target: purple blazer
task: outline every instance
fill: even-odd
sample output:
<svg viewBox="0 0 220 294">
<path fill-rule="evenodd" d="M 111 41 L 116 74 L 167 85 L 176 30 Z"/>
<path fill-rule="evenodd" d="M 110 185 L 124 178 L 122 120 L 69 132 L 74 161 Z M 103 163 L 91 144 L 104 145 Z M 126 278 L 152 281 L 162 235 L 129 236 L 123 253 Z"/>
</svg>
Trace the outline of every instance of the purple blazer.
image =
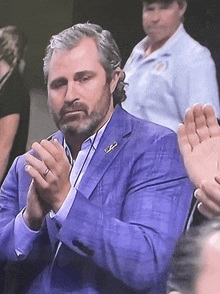
<svg viewBox="0 0 220 294">
<path fill-rule="evenodd" d="M 102 293 L 108 294 L 151 293 L 165 294 L 165 286 L 171 257 L 176 242 L 182 233 L 190 206 L 193 187 L 188 178 L 178 148 L 176 134 L 167 128 L 136 118 L 124 111 L 121 107 L 117 106 L 109 123 L 106 128 L 95 153 L 81 181 L 75 200 L 63 225 L 59 230 L 50 218 L 46 219 L 32 250 L 25 260 L 19 262 L 15 253 L 13 228 L 15 217 L 26 204 L 29 185 L 31 180 L 24 168 L 24 156 L 17 157 L 1 189 L 0 202 L 0 261 L 8 261 L 8 286 L 12 293 L 87 293 L 91 294 Z M 54 260 L 54 245 L 57 240 L 63 241 L 61 247 Z M 115 141 L 118 145 L 109 152 L 104 151 Z M 54 135 L 62 142 L 62 133 L 59 131 Z"/>
</svg>

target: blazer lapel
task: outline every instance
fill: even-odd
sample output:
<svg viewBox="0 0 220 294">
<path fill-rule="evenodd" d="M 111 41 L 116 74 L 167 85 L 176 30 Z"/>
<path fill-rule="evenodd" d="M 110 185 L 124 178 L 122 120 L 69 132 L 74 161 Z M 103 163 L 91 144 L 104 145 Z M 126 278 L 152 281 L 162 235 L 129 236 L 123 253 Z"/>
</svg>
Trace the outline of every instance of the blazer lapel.
<svg viewBox="0 0 220 294">
<path fill-rule="evenodd" d="M 84 175 L 83 176 L 78 189 L 86 198 L 89 198 L 95 188 L 110 164 L 118 154 L 122 148 L 126 145 L 130 132 L 131 134 L 132 127 L 129 119 L 126 119 L 130 116 L 119 106 L 116 106 L 115 110 L 104 132 L 93 157 Z"/>
</svg>

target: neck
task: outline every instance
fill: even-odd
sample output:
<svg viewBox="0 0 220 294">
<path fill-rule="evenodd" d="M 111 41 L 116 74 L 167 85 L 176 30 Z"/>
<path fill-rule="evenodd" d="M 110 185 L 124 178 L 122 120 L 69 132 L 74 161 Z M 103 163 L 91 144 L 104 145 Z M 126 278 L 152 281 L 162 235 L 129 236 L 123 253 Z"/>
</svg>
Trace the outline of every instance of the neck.
<svg viewBox="0 0 220 294">
<path fill-rule="evenodd" d="M 70 135 L 70 133 L 66 133 L 65 135 L 65 139 L 68 146 L 71 152 L 73 159 L 77 159 L 76 158 L 78 154 L 81 149 L 81 147 L 84 141 L 88 138 L 89 138 L 89 134 L 88 136 L 84 133 L 80 134 L 72 133 L 72 131 Z"/>
<path fill-rule="evenodd" d="M 155 42 L 153 40 L 149 40 L 148 46 L 145 52 L 145 56 L 149 56 L 151 54 L 155 51 L 161 48 L 168 40 L 168 38 Z"/>
<path fill-rule="evenodd" d="M 147 47 L 145 51 L 145 56 L 148 56 L 155 51 L 163 47 L 168 40 L 174 35 L 178 28 L 179 28 L 180 24 L 179 24 L 172 35 L 163 39 L 158 41 L 159 40 L 155 39 L 151 36 L 149 36 L 147 43 L 148 46 Z"/>
</svg>

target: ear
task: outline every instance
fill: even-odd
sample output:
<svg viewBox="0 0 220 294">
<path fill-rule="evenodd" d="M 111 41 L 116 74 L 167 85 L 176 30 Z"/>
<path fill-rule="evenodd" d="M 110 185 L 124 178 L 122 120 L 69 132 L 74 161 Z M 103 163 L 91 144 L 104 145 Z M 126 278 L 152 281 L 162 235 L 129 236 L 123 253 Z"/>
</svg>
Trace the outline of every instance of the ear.
<svg viewBox="0 0 220 294">
<path fill-rule="evenodd" d="M 187 8 L 187 4 L 185 1 L 182 6 L 180 8 L 180 18 L 182 18 Z"/>
<path fill-rule="evenodd" d="M 118 81 L 121 75 L 121 68 L 119 67 L 117 67 L 114 71 L 112 75 L 112 79 L 110 83 L 110 92 L 112 95 L 118 83 Z"/>
</svg>

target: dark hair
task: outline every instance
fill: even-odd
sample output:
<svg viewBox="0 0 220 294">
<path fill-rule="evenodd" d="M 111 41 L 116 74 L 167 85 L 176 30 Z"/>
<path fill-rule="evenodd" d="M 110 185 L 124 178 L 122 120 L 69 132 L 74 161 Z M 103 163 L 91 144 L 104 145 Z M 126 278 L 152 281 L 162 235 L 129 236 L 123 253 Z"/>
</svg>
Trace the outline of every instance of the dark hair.
<svg viewBox="0 0 220 294">
<path fill-rule="evenodd" d="M 102 29 L 99 25 L 87 23 L 83 24 L 77 24 L 61 32 L 57 35 L 52 36 L 49 44 L 46 49 L 46 52 L 44 60 L 44 71 L 45 81 L 47 81 L 48 77 L 50 63 L 53 52 L 59 50 L 70 50 L 77 46 L 85 37 L 91 37 L 95 41 L 100 57 L 100 62 L 105 70 L 108 83 L 112 80 L 112 75 L 114 71 L 117 67 L 121 65 L 121 59 L 119 50 L 117 45 L 110 32 Z M 123 71 L 116 88 L 113 94 L 114 105 L 119 104 L 124 101 L 126 97 L 124 89 L 125 84 L 124 81 L 125 75 Z"/>
<path fill-rule="evenodd" d="M 163 3 L 168 4 L 176 1 L 179 5 L 180 7 L 184 5 L 184 4 L 188 2 L 185 0 L 141 0 L 143 4 L 144 3 L 149 4 L 149 5 L 153 3 Z"/>
<path fill-rule="evenodd" d="M 190 228 L 188 232 L 180 238 L 176 245 L 173 256 L 172 265 L 172 274 L 168 281 L 167 293 L 174 290 L 183 293 L 194 293 L 194 289 L 195 283 L 198 277 L 202 270 L 202 262 L 201 260 L 203 247 L 208 237 L 217 232 L 220 231 L 220 218 L 218 217 L 211 221 L 207 221 L 202 225 Z"/>
</svg>

